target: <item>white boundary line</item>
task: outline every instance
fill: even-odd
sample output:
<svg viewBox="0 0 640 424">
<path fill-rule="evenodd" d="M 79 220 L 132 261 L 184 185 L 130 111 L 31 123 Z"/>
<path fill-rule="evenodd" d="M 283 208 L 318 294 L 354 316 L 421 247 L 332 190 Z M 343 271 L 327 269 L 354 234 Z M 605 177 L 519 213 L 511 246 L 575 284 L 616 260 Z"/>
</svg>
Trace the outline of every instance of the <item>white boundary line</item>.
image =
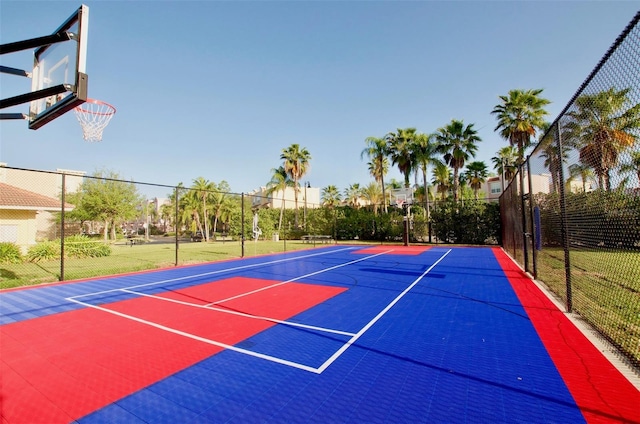
<svg viewBox="0 0 640 424">
<path fill-rule="evenodd" d="M 318 327 L 306 327 L 322 331 L 333 332 L 344 335 L 353 335 L 349 340 L 318 368 L 313 367 L 245 349 L 208 339 L 136 317 L 77 300 L 76 298 L 117 291 L 121 291 L 164 300 L 230 313 L 231 311 L 211 307 L 207 305 L 197 305 L 170 299 L 135 292 L 127 289 L 160 284 L 160 282 L 134 286 L 66 298 L 69 301 L 139 322 L 159 329 L 226 349 L 273 362 L 310 372 L 320 374 L 330 366 L 336 360 L 416 285 L 453 250 L 449 249 L 433 264 L 426 270 L 359 331 L 355 334 L 328 329 L 322 329 Z M 304 275 L 293 279 L 250 292 L 245 294 L 254 293 L 261 290 L 301 279 L 310 276 L 315 275 L 375 257 L 392 252 L 393 248 L 390 250 Z M 236 267 L 225 271 L 244 268 L 244 267 Z M 266 264 L 284 261 L 279 260 L 265 263 Z M 282 322 L 283 324 L 292 325 L 296 323 Z M 217 271 L 200 275 L 206 275 L 220 272 Z M 261 317 L 260 318 L 276 322 L 272 319 Z M 237 312 L 233 313 L 240 315 L 247 315 Z M 256 264 L 245 267 L 257 266 Z M 295 326 L 303 326 L 301 323 Z M 175 280 L 165 280 L 164 282 Z M 254 315 L 249 317 L 256 318 Z"/>
<path fill-rule="evenodd" d="M 146 287 L 178 281 L 218 274 L 238 270 L 251 268 L 299 259 L 323 255 L 348 250 L 356 249 L 356 247 L 349 247 L 347 248 L 299 256 L 252 264 L 218 270 L 209 272 L 170 279 L 163 280 L 155 282 L 123 287 L 126 289 L 133 289 L 142 287 Z M 117 288 L 108 290 L 73 296 L 65 299 L 70 300 L 78 298 L 120 291 L 123 288 Z"/>
<path fill-rule="evenodd" d="M 371 327 L 384 315 L 417 284 L 440 262 L 452 251 L 449 249 L 433 264 L 426 270 L 409 286 L 391 302 L 375 317 L 368 323 L 324 363 L 317 369 L 318 374 L 322 373 L 329 366 L 337 359 L 354 343 Z"/>
</svg>

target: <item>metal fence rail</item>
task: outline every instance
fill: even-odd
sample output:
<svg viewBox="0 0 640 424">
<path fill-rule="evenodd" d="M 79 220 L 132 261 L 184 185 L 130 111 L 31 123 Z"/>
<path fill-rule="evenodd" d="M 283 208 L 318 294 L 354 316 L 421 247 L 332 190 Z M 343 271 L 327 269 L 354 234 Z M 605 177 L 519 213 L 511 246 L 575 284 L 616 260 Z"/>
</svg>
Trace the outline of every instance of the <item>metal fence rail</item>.
<svg viewBox="0 0 640 424">
<path fill-rule="evenodd" d="M 578 313 L 607 339 L 615 344 L 636 367 L 640 366 L 640 46 L 640 13 L 638 13 L 582 85 L 520 168 L 517 175 L 501 197 L 503 233 L 503 246 L 520 264 L 565 301 L 567 311 Z"/>
</svg>

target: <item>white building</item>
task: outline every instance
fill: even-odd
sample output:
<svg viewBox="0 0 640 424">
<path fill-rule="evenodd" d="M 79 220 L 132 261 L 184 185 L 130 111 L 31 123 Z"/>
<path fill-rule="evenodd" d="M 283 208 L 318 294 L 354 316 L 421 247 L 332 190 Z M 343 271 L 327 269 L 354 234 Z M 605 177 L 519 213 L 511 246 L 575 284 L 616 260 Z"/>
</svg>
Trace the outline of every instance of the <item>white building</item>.
<svg viewBox="0 0 640 424">
<path fill-rule="evenodd" d="M 287 187 L 284 191 L 280 190 L 276 191 L 271 194 L 267 194 L 267 187 L 261 187 L 248 195 L 252 196 L 252 207 L 257 208 L 275 208 L 280 209 L 284 203 L 284 209 L 295 209 L 295 190 L 291 187 Z M 311 187 L 306 185 L 299 188 L 298 195 L 298 208 L 307 208 L 312 209 L 321 207 L 320 192 L 320 188 L 316 187 Z"/>
</svg>

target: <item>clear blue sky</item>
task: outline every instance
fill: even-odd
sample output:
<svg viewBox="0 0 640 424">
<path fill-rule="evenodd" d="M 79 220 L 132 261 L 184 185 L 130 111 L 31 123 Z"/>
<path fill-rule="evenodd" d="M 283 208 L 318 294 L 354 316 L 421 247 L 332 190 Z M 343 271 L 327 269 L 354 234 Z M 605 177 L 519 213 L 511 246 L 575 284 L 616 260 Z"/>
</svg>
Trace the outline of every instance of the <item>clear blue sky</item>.
<svg viewBox="0 0 640 424">
<path fill-rule="evenodd" d="M 188 186 L 198 176 L 217 183 L 226 179 L 234 192 L 248 192 L 270 181 L 271 169 L 280 166 L 280 151 L 296 142 L 310 151 L 312 158 L 306 179 L 314 188 L 335 185 L 342 191 L 352 183 L 368 184 L 372 179 L 360 155 L 366 136 L 381 136 L 398 128 L 413 127 L 428 134 L 456 118 L 475 125 L 482 139 L 476 158 L 491 166 L 491 157 L 506 144 L 494 131 L 496 120 L 489 112 L 510 89 L 542 88 L 550 101 L 548 120 L 552 122 L 640 7 L 640 2 L 589 1 L 487 2 L 378 1 L 252 2 L 90 1 L 89 46 L 88 56 L 89 96 L 113 104 L 118 110 L 98 144 L 83 142 L 80 127 L 72 112 L 33 132 L 24 121 L 0 121 L 0 161 L 10 166 L 40 169 L 111 170 L 130 180 L 174 185 L 181 182 Z M 79 6 L 79 2 L 0 1 L 0 40 L 4 43 L 50 34 Z M 29 80 L 3 74 L 0 88 L 3 98 L 30 90 Z M 32 52 L 3 55 L 2 65 L 26 69 L 32 65 Z M 395 166 L 387 178 L 402 179 Z M 29 105 L 2 110 L 27 112 Z M 165 189 L 149 194 L 163 197 Z"/>
</svg>

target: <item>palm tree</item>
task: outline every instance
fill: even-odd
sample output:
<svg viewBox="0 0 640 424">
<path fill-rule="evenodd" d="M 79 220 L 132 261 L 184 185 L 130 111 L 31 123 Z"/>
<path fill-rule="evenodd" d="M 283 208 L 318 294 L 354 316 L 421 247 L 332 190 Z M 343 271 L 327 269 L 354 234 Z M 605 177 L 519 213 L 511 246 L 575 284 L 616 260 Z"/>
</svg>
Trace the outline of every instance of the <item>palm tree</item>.
<svg viewBox="0 0 640 424">
<path fill-rule="evenodd" d="M 481 140 L 472 124 L 465 126 L 462 120 L 457 120 L 453 119 L 448 125 L 439 129 L 436 135 L 438 143 L 437 151 L 443 155 L 444 160 L 453 170 L 453 181 L 454 199 L 457 203 L 459 196 L 459 171 L 470 157 L 474 157 L 477 150 L 477 144 Z"/>
<path fill-rule="evenodd" d="M 281 192 L 282 194 L 281 204 L 278 228 L 278 233 L 280 233 L 283 216 L 285 205 L 285 192 L 287 187 L 294 187 L 294 182 L 289 177 L 283 165 L 278 168 L 272 169 L 272 177 L 267 186 L 266 195 L 269 196 L 275 193 Z"/>
<path fill-rule="evenodd" d="M 474 190 L 474 196 L 475 200 L 478 200 L 478 192 L 482 185 L 486 180 L 488 173 L 487 165 L 481 161 L 475 161 L 470 163 L 466 166 L 465 179 L 469 182 L 469 186 Z"/>
<path fill-rule="evenodd" d="M 541 89 L 534 89 L 532 90 L 510 90 L 507 96 L 499 96 L 501 103 L 495 106 L 491 113 L 497 116 L 498 124 L 493 131 L 500 131 L 500 135 L 505 139 L 509 141 L 510 145 L 518 147 L 518 165 L 522 163 L 524 159 L 524 153 L 531 143 L 532 137 L 535 137 L 537 131 L 545 124 L 544 117 L 547 113 L 544 107 L 550 103 L 547 99 L 539 97 L 543 90 Z"/>
<path fill-rule="evenodd" d="M 193 182 L 193 186 L 194 194 L 199 198 L 202 203 L 202 208 L 204 228 L 203 232 L 205 239 L 205 241 L 209 242 L 209 229 L 208 225 L 209 219 L 209 215 L 207 205 L 207 199 L 211 197 L 211 191 L 215 188 L 215 184 L 207 180 L 202 177 L 197 177 Z"/>
<path fill-rule="evenodd" d="M 298 204 L 299 180 L 308 172 L 309 163 L 311 156 L 306 148 L 302 148 L 297 144 L 293 144 L 289 147 L 282 150 L 281 159 L 284 160 L 284 168 L 294 183 L 295 218 L 294 223 L 295 227 L 298 228 L 298 216 L 299 218 Z"/>
<path fill-rule="evenodd" d="M 379 183 L 382 191 L 382 196 L 384 200 L 386 198 L 385 191 L 384 176 L 388 171 L 388 165 L 389 167 L 387 156 L 388 153 L 387 138 L 368 137 L 364 140 L 367 146 L 361 153 L 361 160 L 365 155 L 371 159 L 369 170 L 375 181 Z M 384 206 L 386 212 L 387 210 L 387 205 L 385 201 Z"/>
<path fill-rule="evenodd" d="M 217 225 L 219 221 L 223 221 L 223 216 L 229 208 L 231 199 L 228 194 L 231 190 L 229 184 L 224 179 L 216 187 L 214 183 L 214 190 L 211 194 L 211 204 L 214 215 L 213 229 L 214 235 L 217 230 Z"/>
<path fill-rule="evenodd" d="M 354 183 L 349 186 L 344 192 L 344 199 L 350 206 L 354 208 L 358 208 L 361 195 L 361 189 L 359 183 Z"/>
<path fill-rule="evenodd" d="M 640 128 L 640 103 L 630 106 L 630 100 L 628 96 L 630 89 L 617 90 L 613 88 L 593 94 L 583 94 L 575 100 L 576 109 L 566 114 L 569 120 L 563 127 L 563 138 L 575 144 L 579 150 L 580 160 L 583 164 L 590 166 L 598 177 L 600 188 L 605 187 L 607 191 L 611 191 L 610 170 L 616 166 L 619 154 L 625 149 L 634 145 L 638 139 L 636 131 Z"/>
<path fill-rule="evenodd" d="M 640 187 L 640 151 L 635 151 L 630 154 L 629 161 L 621 164 L 620 167 L 621 172 L 625 173 L 628 172 L 635 173 L 638 181 L 638 187 Z"/>
<path fill-rule="evenodd" d="M 203 232 L 202 223 L 200 217 L 201 200 L 197 190 L 190 189 L 185 194 L 180 197 L 180 206 L 182 213 L 181 222 L 183 222 L 189 226 L 191 231 L 197 230 Z"/>
<path fill-rule="evenodd" d="M 506 181 L 510 181 L 515 175 L 517 168 L 517 163 L 518 159 L 517 148 L 513 146 L 506 146 L 498 150 L 497 155 L 491 159 L 494 165 L 494 169 L 502 176 L 503 183 Z"/>
<path fill-rule="evenodd" d="M 416 135 L 416 128 L 406 128 L 404 129 L 398 129 L 396 133 L 388 133 L 385 137 L 387 141 L 387 151 L 393 164 L 398 166 L 399 171 L 404 175 L 404 187 L 409 189 L 410 185 L 409 176 L 415 166 L 415 160 L 412 152 L 411 147 Z"/>
<path fill-rule="evenodd" d="M 593 179 L 594 175 L 592 168 L 588 166 L 582 164 L 573 164 L 568 167 L 569 175 L 567 182 L 570 186 L 572 181 L 576 178 L 580 177 L 582 184 L 582 188 L 583 192 L 586 192 L 586 185 L 588 180 Z"/>
<path fill-rule="evenodd" d="M 380 187 L 377 183 L 371 182 L 361 190 L 362 197 L 371 205 L 373 209 L 374 215 L 377 215 L 379 206 L 382 202 L 382 193 Z"/>
<path fill-rule="evenodd" d="M 440 163 L 434 168 L 433 173 L 433 178 L 432 182 L 436 187 L 436 191 L 441 194 L 441 200 L 445 200 L 449 189 L 451 184 L 451 179 L 450 168 L 445 165 L 444 163 Z"/>
<path fill-rule="evenodd" d="M 552 181 L 552 191 L 558 193 L 560 189 L 561 179 L 561 173 L 562 167 L 568 158 L 568 153 L 570 149 L 569 143 L 565 143 L 564 149 L 562 149 L 562 158 L 553 132 L 548 134 L 547 131 L 552 124 L 547 122 L 541 128 L 542 132 L 539 140 L 540 157 L 544 158 L 544 166 L 549 170 Z"/>
<path fill-rule="evenodd" d="M 434 156 L 437 154 L 436 134 L 425 134 L 421 133 L 416 135 L 411 149 L 417 166 L 422 170 L 424 190 L 425 193 L 423 197 L 425 205 L 427 220 L 430 216 L 429 194 L 428 173 L 429 165 L 437 165 L 442 162 Z"/>
<path fill-rule="evenodd" d="M 341 202 L 340 194 L 338 188 L 334 185 L 330 185 L 322 189 L 322 193 L 321 195 L 322 201 L 322 205 L 326 207 L 332 208 Z"/>
</svg>

